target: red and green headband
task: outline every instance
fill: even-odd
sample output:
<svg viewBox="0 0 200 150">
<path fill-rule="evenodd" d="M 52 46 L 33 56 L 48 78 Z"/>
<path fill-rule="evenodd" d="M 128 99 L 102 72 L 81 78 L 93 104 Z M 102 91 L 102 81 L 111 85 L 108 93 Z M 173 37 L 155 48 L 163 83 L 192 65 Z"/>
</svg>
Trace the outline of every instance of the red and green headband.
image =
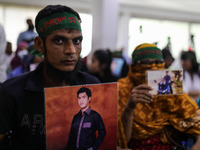
<svg viewBox="0 0 200 150">
<path fill-rule="evenodd" d="M 72 13 L 68 12 L 58 12 L 60 13 L 55 13 L 48 16 L 40 20 L 36 28 L 37 32 L 38 32 L 39 36 L 44 37 L 51 33 L 53 31 L 61 29 L 66 28 L 76 29 L 81 31 L 80 21 L 77 16 Z"/>
<path fill-rule="evenodd" d="M 156 47 L 143 47 L 145 48 L 138 49 L 133 52 L 132 57 L 132 62 L 134 62 L 134 63 L 140 60 L 149 59 L 163 59 L 162 53 L 160 49 Z"/>
</svg>

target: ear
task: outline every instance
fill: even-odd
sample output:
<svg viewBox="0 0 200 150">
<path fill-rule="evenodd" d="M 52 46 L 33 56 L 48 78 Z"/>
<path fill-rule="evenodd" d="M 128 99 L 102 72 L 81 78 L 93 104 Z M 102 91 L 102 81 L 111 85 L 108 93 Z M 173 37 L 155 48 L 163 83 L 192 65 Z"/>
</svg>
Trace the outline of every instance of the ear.
<svg viewBox="0 0 200 150">
<path fill-rule="evenodd" d="M 88 98 L 90 104 L 91 101 L 91 97 Z"/>
<path fill-rule="evenodd" d="M 34 40 L 35 45 L 37 49 L 40 53 L 44 54 L 44 46 L 43 39 L 41 37 L 37 36 Z"/>
</svg>

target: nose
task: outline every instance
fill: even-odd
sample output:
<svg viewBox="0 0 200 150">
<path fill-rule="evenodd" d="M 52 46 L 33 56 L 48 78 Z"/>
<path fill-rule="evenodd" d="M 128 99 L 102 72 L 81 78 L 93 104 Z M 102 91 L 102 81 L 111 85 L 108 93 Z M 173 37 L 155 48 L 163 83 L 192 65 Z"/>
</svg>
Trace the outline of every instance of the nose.
<svg viewBox="0 0 200 150">
<path fill-rule="evenodd" d="M 76 52 L 75 45 L 74 47 L 73 41 L 68 41 L 64 46 L 64 54 L 75 54 Z"/>
</svg>

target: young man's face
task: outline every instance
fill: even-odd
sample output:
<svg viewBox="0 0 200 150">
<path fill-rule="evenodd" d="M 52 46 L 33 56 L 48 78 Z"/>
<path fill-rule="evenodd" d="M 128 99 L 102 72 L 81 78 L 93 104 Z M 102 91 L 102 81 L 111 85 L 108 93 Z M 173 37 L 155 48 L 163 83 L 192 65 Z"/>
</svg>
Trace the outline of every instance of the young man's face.
<svg viewBox="0 0 200 150">
<path fill-rule="evenodd" d="M 87 94 L 85 93 L 87 92 L 82 92 L 84 93 L 80 93 L 78 96 L 78 103 L 79 105 L 82 110 L 87 110 L 85 109 L 89 108 L 89 103 L 91 99 L 91 97 L 88 98 Z"/>
<path fill-rule="evenodd" d="M 56 30 L 51 33 L 47 36 L 45 42 L 46 52 L 45 56 L 49 63 L 55 68 L 61 71 L 65 71 L 68 72 L 73 71 L 79 58 L 81 51 L 82 34 L 81 31 L 74 29 L 59 29 L 61 30 Z"/>
</svg>

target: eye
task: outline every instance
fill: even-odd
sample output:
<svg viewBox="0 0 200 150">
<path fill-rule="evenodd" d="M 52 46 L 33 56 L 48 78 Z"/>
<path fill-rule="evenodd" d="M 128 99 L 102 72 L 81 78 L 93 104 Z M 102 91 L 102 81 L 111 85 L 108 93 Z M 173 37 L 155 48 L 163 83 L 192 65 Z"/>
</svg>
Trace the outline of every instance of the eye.
<svg viewBox="0 0 200 150">
<path fill-rule="evenodd" d="M 65 41 L 64 40 L 63 38 L 58 38 L 54 39 L 54 42 L 59 45 L 63 45 Z"/>
<path fill-rule="evenodd" d="M 73 39 L 73 43 L 76 45 L 79 45 L 82 41 L 82 37 L 77 38 Z"/>
</svg>

